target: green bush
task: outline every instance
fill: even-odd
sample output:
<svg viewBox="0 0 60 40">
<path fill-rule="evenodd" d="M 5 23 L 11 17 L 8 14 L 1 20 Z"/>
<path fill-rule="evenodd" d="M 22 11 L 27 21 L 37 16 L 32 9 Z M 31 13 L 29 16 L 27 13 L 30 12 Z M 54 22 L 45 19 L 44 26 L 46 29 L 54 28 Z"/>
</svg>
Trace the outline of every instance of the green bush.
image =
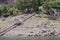
<svg viewBox="0 0 60 40">
<path fill-rule="evenodd" d="M 0 18 L 2 14 L 2 12 L 1 7 L 0 9 Z"/>
<path fill-rule="evenodd" d="M 8 11 L 8 7 L 6 6 L 2 6 L 0 9 L 2 14 L 6 14 Z"/>
<path fill-rule="evenodd" d="M 18 15 L 19 12 L 18 9 L 10 5 L 4 6 L 6 5 L 0 7 L 0 16 L 3 15 L 1 16 L 8 15 L 14 16 Z"/>
<path fill-rule="evenodd" d="M 13 12 L 13 16 L 17 16 L 19 14 L 19 10 L 17 9 L 16 8 Z"/>
<path fill-rule="evenodd" d="M 8 9 L 8 13 L 10 13 L 10 15 L 14 15 L 13 14 L 14 9 L 10 7 Z"/>
</svg>

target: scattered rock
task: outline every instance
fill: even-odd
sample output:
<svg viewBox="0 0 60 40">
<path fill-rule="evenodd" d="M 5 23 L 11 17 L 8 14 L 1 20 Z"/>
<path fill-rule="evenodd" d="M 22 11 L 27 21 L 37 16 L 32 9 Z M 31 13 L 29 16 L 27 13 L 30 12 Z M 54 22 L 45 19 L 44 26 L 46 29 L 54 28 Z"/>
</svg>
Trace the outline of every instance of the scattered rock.
<svg viewBox="0 0 60 40">
<path fill-rule="evenodd" d="M 41 26 L 37 25 L 38 28 Z"/>
<path fill-rule="evenodd" d="M 52 23 L 50 26 L 54 26 Z"/>
<path fill-rule="evenodd" d="M 36 34 L 35 33 L 34 37 L 38 37 L 40 35 Z"/>
<path fill-rule="evenodd" d="M 31 34 L 27 35 L 30 37 L 34 35 L 29 35 Z"/>
<path fill-rule="evenodd" d="M 32 33 L 34 32 L 29 32 Z"/>
<path fill-rule="evenodd" d="M 18 34 L 18 36 L 23 36 L 23 34 Z"/>
<path fill-rule="evenodd" d="M 18 26 L 22 24 L 19 20 L 20 19 L 14 19 L 14 25 Z"/>
<path fill-rule="evenodd" d="M 43 29 L 42 33 L 46 33 L 48 31 L 44 31 Z"/>
</svg>

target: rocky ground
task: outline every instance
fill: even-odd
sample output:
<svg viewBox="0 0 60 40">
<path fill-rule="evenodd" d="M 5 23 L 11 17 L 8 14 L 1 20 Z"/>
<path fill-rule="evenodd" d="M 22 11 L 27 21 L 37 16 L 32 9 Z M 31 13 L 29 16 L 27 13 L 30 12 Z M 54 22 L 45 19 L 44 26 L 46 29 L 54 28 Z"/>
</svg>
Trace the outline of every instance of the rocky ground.
<svg viewBox="0 0 60 40">
<path fill-rule="evenodd" d="M 35 16 L 29 17 L 31 14 L 28 15 L 29 18 L 27 18 L 27 14 L 24 15 L 20 15 L 12 18 L 13 18 L 9 19 L 10 21 L 9 23 L 11 22 L 12 19 L 17 19 L 22 22 L 22 25 L 19 26 L 16 26 L 17 27 L 9 31 L 3 35 L 3 37 L 10 37 L 13 36 L 14 38 L 15 36 L 20 36 L 20 37 L 28 37 L 29 36 L 30 37 L 30 36 L 36 37 L 36 36 L 57 36 L 60 37 L 60 21 L 55 21 L 55 20 L 48 20 L 47 18 L 41 18 L 36 16 L 37 14 Z M 25 22 L 24 19 L 26 19 Z M 6 24 L 6 25 L 8 25 Z M 26 18 L 27 18 L 27 19 Z M 13 20 L 14 21 L 14 20 Z M 16 21 L 15 22 L 16 22 Z"/>
</svg>

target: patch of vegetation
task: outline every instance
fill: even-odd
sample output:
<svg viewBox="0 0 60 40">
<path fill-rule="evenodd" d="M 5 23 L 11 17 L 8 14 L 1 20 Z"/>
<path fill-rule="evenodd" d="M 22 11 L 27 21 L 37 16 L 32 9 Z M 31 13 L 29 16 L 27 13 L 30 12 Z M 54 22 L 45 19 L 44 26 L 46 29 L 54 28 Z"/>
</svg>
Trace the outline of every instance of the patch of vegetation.
<svg viewBox="0 0 60 40">
<path fill-rule="evenodd" d="M 0 8 L 0 16 L 3 15 L 4 15 L 8 14 L 12 16 L 15 16 L 19 14 L 19 11 L 25 12 L 29 12 L 30 11 L 35 12 L 39 11 L 40 14 L 38 14 L 42 17 L 47 14 L 51 15 L 49 14 L 54 15 L 53 11 L 55 10 L 51 7 L 56 6 L 60 6 L 60 1 L 58 0 L 22 0 L 24 1 L 20 0 L 16 0 L 16 2 L 12 4 L 5 6 L 5 5 L 1 7 Z M 43 7 L 43 9 L 40 9 L 43 11 L 40 13 L 39 7 Z"/>
<path fill-rule="evenodd" d="M 14 7 L 12 7 L 8 5 L 7 6 L 5 5 L 3 6 L 1 6 L 0 9 L 0 16 L 17 16 L 19 14 L 19 10 Z"/>
</svg>

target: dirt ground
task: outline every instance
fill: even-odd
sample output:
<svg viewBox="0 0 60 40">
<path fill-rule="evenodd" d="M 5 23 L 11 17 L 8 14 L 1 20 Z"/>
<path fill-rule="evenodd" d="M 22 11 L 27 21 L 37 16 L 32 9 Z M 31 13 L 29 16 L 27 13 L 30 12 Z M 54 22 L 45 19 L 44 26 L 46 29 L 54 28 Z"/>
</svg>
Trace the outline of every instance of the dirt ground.
<svg viewBox="0 0 60 40">
<path fill-rule="evenodd" d="M 18 36 L 22 37 L 35 36 L 60 36 L 60 21 L 50 20 L 46 19 L 48 18 L 43 18 L 37 17 L 36 15 L 34 16 L 33 16 L 24 22 L 22 22 L 23 24 L 19 26 L 18 26 L 15 28 L 11 30 L 3 35 L 5 37 L 9 37 L 14 36 L 12 37 Z M 27 16 L 25 15 L 26 16 L 23 15 L 19 16 L 21 15 L 14 17 L 10 18 L 12 19 L 7 19 L 4 21 L 0 23 L 0 28 L 4 27 L 4 28 L 8 27 L 8 26 L 13 24 L 14 19 L 17 18 L 21 21 L 25 19 Z M 31 15 L 30 13 L 29 17 Z M 23 17 L 22 18 L 22 16 L 23 16 Z M 7 22 L 7 20 L 8 20 L 8 21 Z M 5 25 L 6 25 L 6 26 L 5 27 Z"/>
</svg>

